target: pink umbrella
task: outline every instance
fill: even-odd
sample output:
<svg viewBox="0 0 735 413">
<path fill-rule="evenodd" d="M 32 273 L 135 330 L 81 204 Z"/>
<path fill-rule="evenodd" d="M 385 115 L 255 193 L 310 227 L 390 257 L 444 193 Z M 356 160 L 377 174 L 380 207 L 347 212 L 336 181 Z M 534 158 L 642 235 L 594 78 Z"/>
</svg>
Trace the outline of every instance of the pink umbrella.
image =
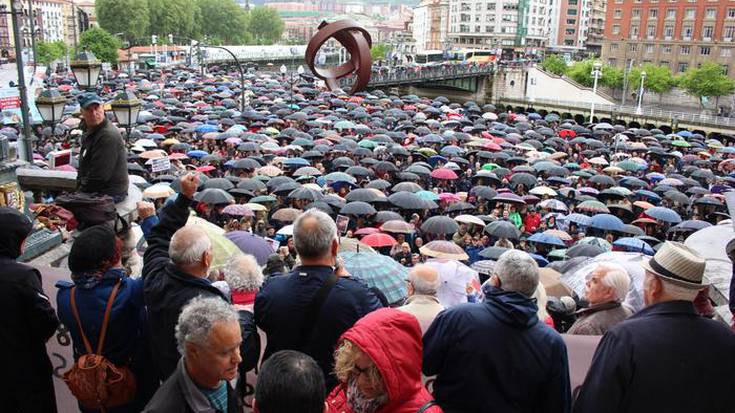
<svg viewBox="0 0 735 413">
<path fill-rule="evenodd" d="M 362 236 L 365 235 L 369 235 L 381 232 L 378 228 L 371 227 L 367 227 L 363 228 L 360 228 L 353 234 Z"/>
<path fill-rule="evenodd" d="M 447 192 L 439 193 L 439 197 L 440 201 L 445 201 L 450 203 L 453 202 L 457 202 L 460 200 L 458 196 L 456 194 Z"/>
<path fill-rule="evenodd" d="M 188 159 L 188 158 L 187 154 L 175 152 L 177 153 L 172 153 L 169 155 L 169 159 L 173 160 L 177 160 Z"/>
<path fill-rule="evenodd" d="M 375 233 L 366 236 L 361 239 L 361 242 L 375 248 L 386 247 L 392 246 L 397 244 L 397 241 L 393 237 L 388 234 L 382 233 Z"/>
<path fill-rule="evenodd" d="M 254 213 L 251 209 L 244 205 L 236 204 L 232 204 L 227 206 L 223 209 L 223 213 L 234 216 L 249 217 L 253 217 Z"/>
<path fill-rule="evenodd" d="M 431 177 L 436 179 L 449 180 L 453 180 L 458 179 L 458 177 L 456 173 L 452 170 L 447 168 L 440 168 L 433 170 L 431 173 Z"/>
<path fill-rule="evenodd" d="M 230 144 L 236 145 L 242 143 L 242 139 L 237 137 L 232 137 L 225 139 L 225 143 Z"/>
<path fill-rule="evenodd" d="M 216 168 L 210 165 L 205 165 L 207 166 L 203 166 L 196 168 L 197 173 L 198 172 L 210 172 L 215 170 Z"/>
</svg>

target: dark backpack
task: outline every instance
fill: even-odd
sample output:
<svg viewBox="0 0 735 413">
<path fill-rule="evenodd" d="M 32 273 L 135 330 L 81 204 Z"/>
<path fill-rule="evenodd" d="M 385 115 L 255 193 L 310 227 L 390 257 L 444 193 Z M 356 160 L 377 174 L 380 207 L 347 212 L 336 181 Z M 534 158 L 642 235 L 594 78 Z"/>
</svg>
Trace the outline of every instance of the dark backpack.
<svg viewBox="0 0 735 413">
<path fill-rule="evenodd" d="M 73 213 L 79 225 L 80 230 L 96 225 L 103 224 L 116 220 L 117 214 L 113 198 L 107 195 L 85 193 L 81 192 L 61 194 L 55 199 L 55 203 Z"/>
</svg>

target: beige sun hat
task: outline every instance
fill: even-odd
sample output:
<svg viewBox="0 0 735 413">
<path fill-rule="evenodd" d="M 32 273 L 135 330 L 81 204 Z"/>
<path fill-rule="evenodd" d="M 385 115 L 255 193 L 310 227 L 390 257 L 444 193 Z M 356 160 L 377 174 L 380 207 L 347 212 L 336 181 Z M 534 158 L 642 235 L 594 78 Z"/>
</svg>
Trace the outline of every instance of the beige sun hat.
<svg viewBox="0 0 735 413">
<path fill-rule="evenodd" d="M 649 261 L 641 264 L 646 270 L 659 276 L 668 281 L 680 286 L 693 289 L 700 289 L 704 287 L 702 281 L 706 263 L 704 259 L 693 249 L 679 242 L 667 241 Z"/>
</svg>

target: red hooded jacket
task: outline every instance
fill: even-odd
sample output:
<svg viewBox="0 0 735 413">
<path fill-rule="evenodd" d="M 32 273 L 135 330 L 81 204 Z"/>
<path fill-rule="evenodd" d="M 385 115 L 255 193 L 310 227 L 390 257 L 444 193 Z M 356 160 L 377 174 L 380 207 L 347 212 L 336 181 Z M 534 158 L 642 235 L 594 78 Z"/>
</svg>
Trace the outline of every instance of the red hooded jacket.
<svg viewBox="0 0 735 413">
<path fill-rule="evenodd" d="M 389 402 L 375 413 L 415 413 L 425 404 L 434 399 L 422 383 L 421 371 L 422 365 L 422 336 L 418 321 L 414 316 L 396 309 L 384 308 L 370 313 L 358 321 L 340 337 L 340 341 L 347 339 L 359 347 L 376 365 L 382 376 L 388 394 Z M 340 383 L 328 396 L 329 413 L 352 413 L 347 403 L 345 384 Z M 426 413 L 443 413 L 437 404 L 425 410 Z"/>
</svg>

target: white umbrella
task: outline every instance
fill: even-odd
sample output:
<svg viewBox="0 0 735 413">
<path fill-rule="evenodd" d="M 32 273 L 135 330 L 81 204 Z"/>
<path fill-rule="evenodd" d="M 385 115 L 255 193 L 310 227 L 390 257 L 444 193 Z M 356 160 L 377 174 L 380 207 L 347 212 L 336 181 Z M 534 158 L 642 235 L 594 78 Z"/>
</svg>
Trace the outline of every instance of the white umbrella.
<svg viewBox="0 0 735 413">
<path fill-rule="evenodd" d="M 719 305 L 723 301 L 718 299 L 721 295 L 723 300 L 728 297 L 730 284 L 732 276 L 732 264 L 726 253 L 725 248 L 729 241 L 735 237 L 735 233 L 731 225 L 718 225 L 701 229 L 692 234 L 686 239 L 685 244 L 699 253 L 706 260 L 705 275 L 705 283 L 712 284 L 717 291 L 710 291 L 710 295 Z"/>
<path fill-rule="evenodd" d="M 429 259 L 426 264 L 436 269 L 439 275 L 440 281 L 440 285 L 437 292 L 437 296 L 441 304 L 446 308 L 459 304 L 466 303 L 468 294 L 467 290 L 468 286 L 479 293 L 480 287 L 478 272 L 467 266 L 455 260 L 443 259 Z"/>
<path fill-rule="evenodd" d="M 291 225 L 287 225 L 278 230 L 276 234 L 278 234 L 288 236 L 292 236 L 293 234 L 293 224 L 289 224 Z"/>
<path fill-rule="evenodd" d="M 454 220 L 461 223 L 478 225 L 483 227 L 486 225 L 484 221 L 478 217 L 477 216 L 469 215 L 459 215 L 454 218 Z"/>
</svg>

